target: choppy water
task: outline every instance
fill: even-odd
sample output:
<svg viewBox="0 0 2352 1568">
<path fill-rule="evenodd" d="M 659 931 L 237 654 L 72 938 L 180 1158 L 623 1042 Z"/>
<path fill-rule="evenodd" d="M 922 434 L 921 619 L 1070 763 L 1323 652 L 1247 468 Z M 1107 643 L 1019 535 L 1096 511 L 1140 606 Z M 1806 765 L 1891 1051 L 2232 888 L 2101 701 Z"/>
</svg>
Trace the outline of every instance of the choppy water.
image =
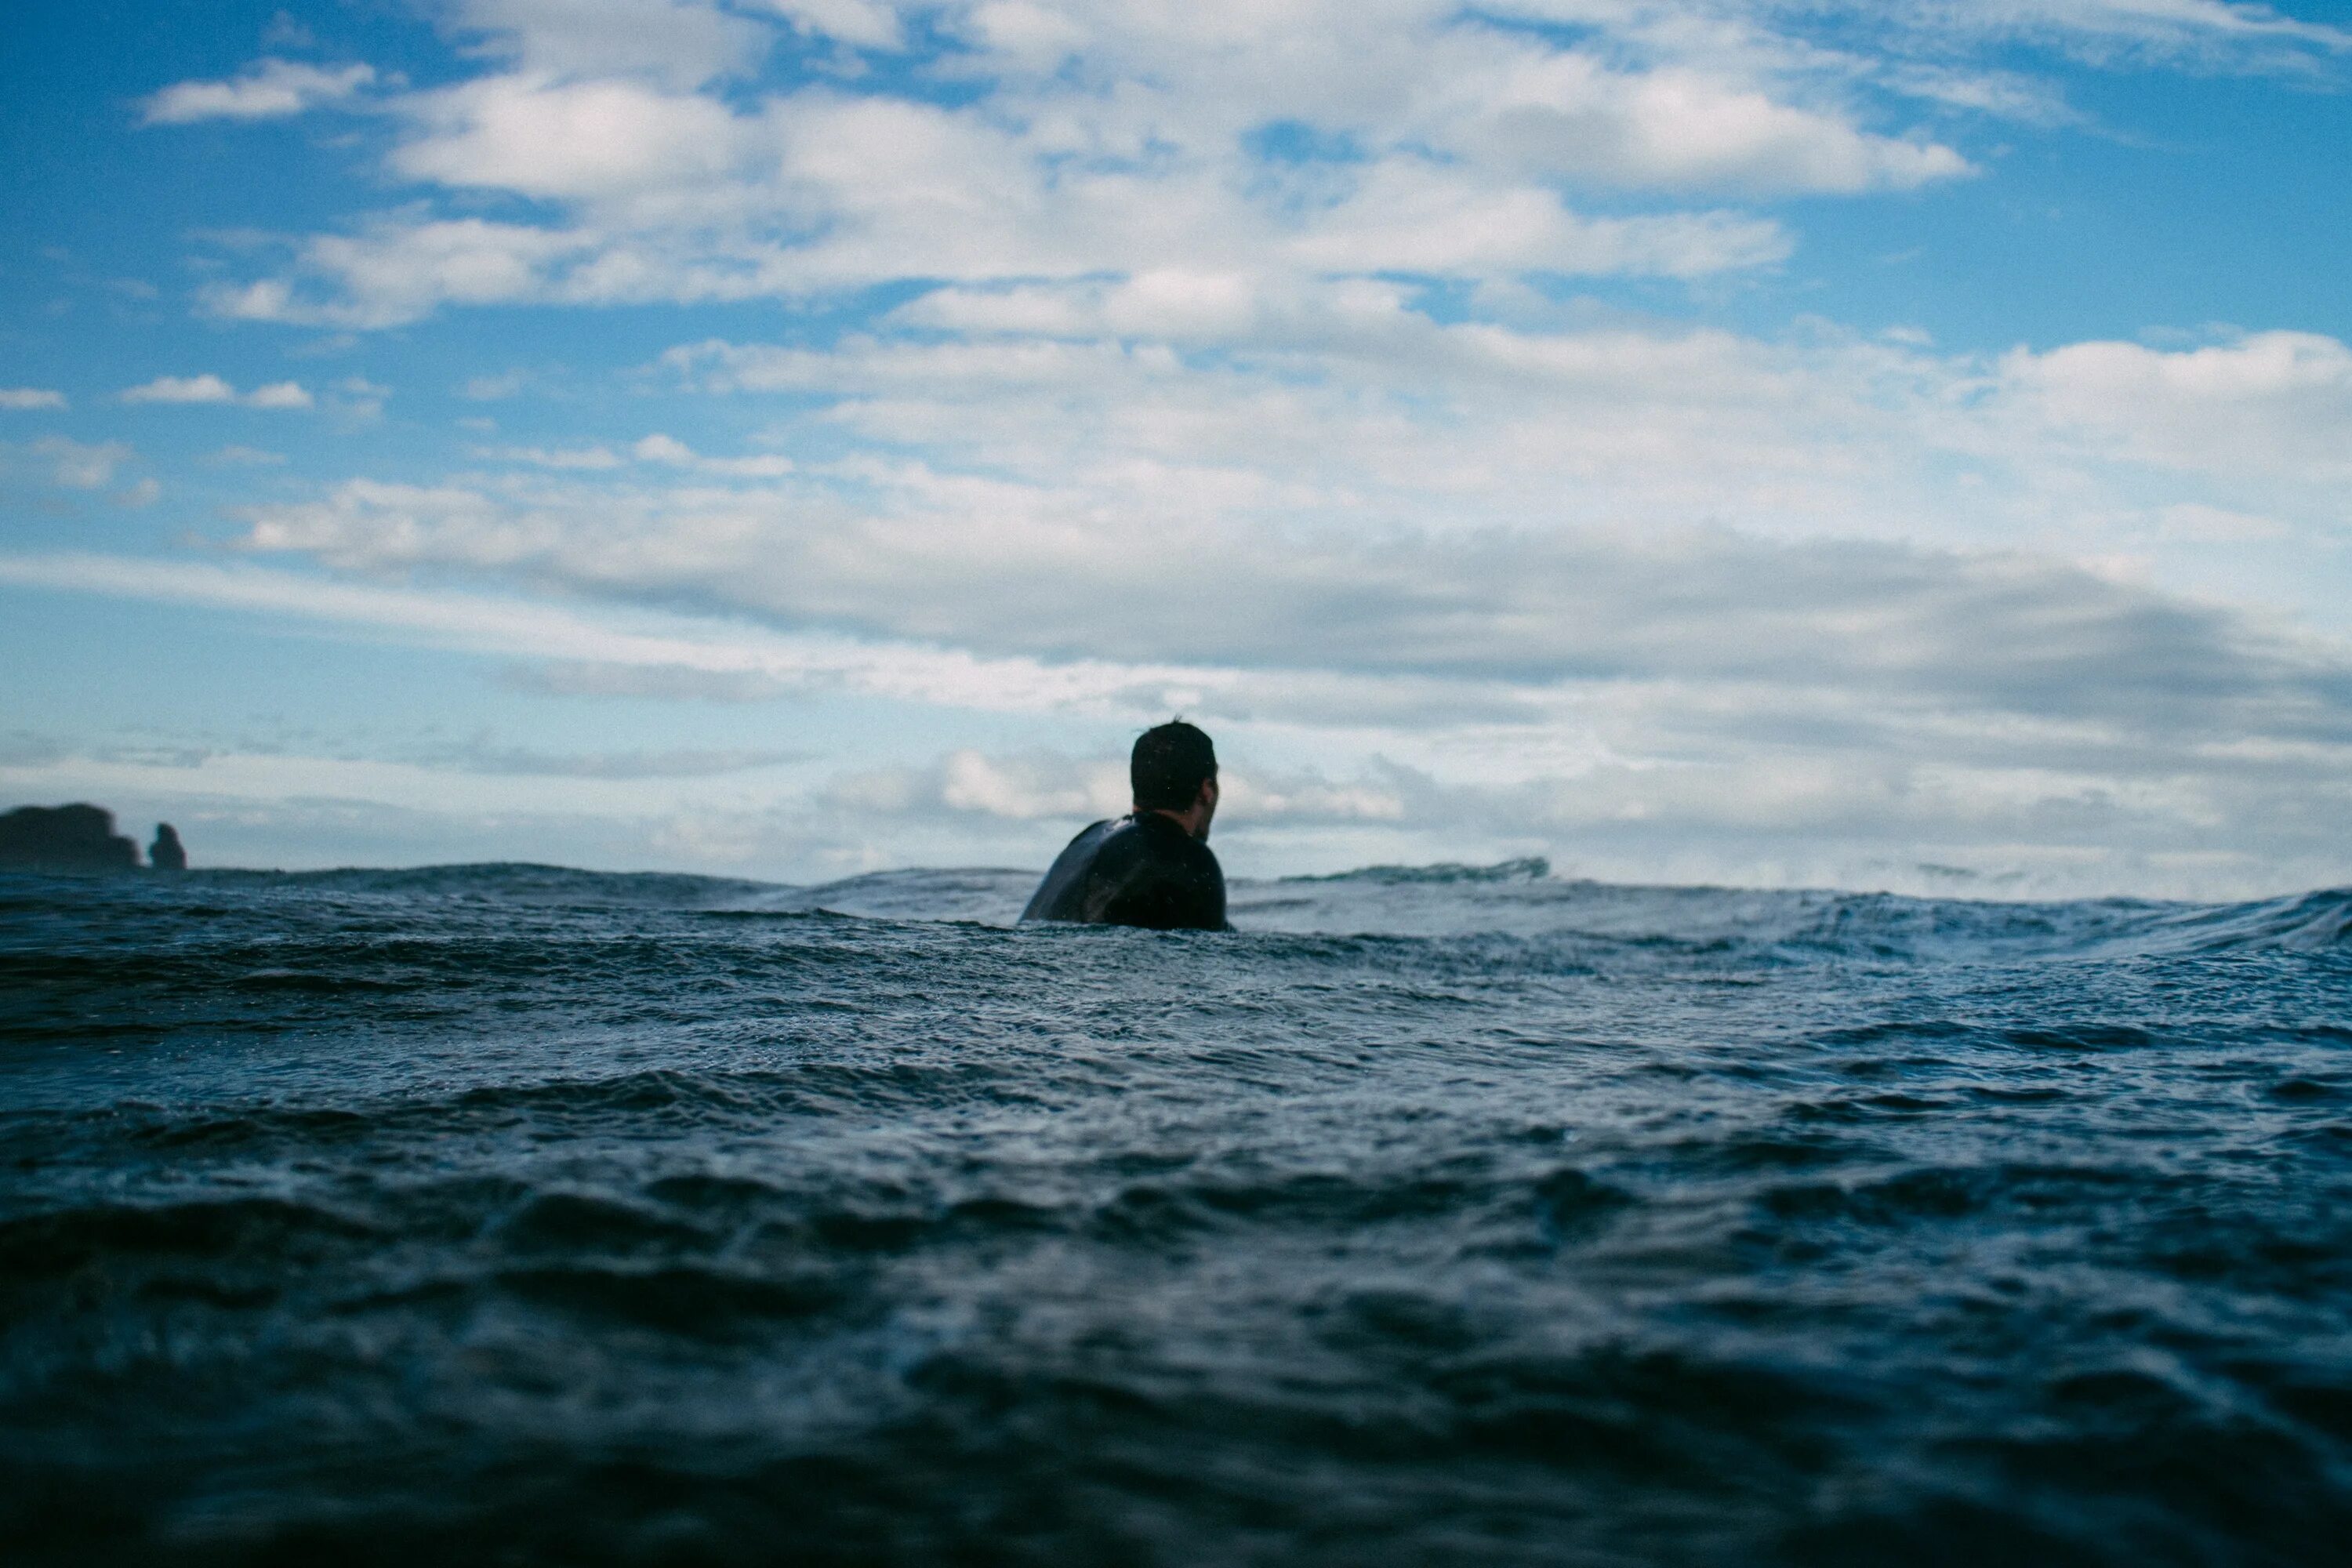
<svg viewBox="0 0 2352 1568">
<path fill-rule="evenodd" d="M 526 868 L 0 882 L 0 1552 L 13 1562 L 1379 1563 L 2313 1563 L 2342 1552 L 2352 1517 L 2352 893 L 2223 908 L 2111 902 L 2021 906 L 1568 884 L 1528 866 L 1238 886 L 1232 935 L 1003 927 L 1031 887 L 1021 873 L 906 873 L 814 889 Z"/>
</svg>

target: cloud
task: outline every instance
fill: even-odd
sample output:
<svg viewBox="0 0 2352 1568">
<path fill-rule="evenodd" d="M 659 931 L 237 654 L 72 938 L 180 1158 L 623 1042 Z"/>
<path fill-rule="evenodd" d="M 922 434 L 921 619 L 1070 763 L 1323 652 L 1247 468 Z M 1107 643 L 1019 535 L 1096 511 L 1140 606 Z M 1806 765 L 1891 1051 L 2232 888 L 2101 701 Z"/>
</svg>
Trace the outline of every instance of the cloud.
<svg viewBox="0 0 2352 1568">
<path fill-rule="evenodd" d="M 1525 330 L 1430 320 L 1393 284 L 1275 294 L 1216 277 L 1156 276 L 1130 282 L 934 291 L 905 308 L 905 335 L 843 338 L 827 349 L 709 342 L 676 350 L 668 364 L 717 392 L 786 395 L 799 411 L 772 439 L 850 445 L 831 462 L 705 458 L 667 435 L 615 447 L 510 449 L 509 459 L 612 474 L 611 483 L 362 484 L 252 514 L 247 542 L 366 572 L 460 567 L 894 637 L 1050 658 L 1087 648 L 1135 659 L 1282 664 L 1284 627 L 1347 658 L 1423 658 L 1423 669 L 1568 656 L 1562 633 L 1445 655 L 1411 628 L 1440 624 L 1412 606 L 1421 594 L 1459 623 L 1546 624 L 1541 604 L 1510 595 L 1552 583 L 1601 642 L 1625 629 L 1577 583 L 1668 596 L 1676 542 L 1735 532 L 1803 541 L 1850 535 L 1972 551 L 2061 551 L 2096 563 L 2180 531 L 2181 506 L 2263 519 L 2280 540 L 2331 538 L 2340 515 L 2332 340 L 2120 356 L 2134 376 L 2111 388 L 2106 354 L 1941 358 L 1918 345 L 1821 335 L 1774 342 L 1709 331 Z M 2140 382 L 2148 379 L 2254 401 L 2235 427 L 2200 402 L 2173 413 Z M 2272 602 L 2294 602 L 2307 574 L 2273 555 Z M 1230 332 L 1254 346 L 1202 361 Z M 1677 633 L 1705 643 L 1705 618 Z"/>
<path fill-rule="evenodd" d="M 488 460 L 521 464 L 555 470 L 593 470 L 617 468 L 624 460 L 604 447 L 560 449 L 525 447 L 475 447 L 474 456 Z"/>
<path fill-rule="evenodd" d="M 731 167 L 742 139 L 736 116 L 716 99 L 658 90 L 626 79 L 562 83 L 537 78 L 493 77 L 406 100 L 405 111 L 422 132 L 393 153 L 392 168 L 404 178 L 458 188 L 490 188 L 544 197 L 591 197 L 708 181 Z"/>
<path fill-rule="evenodd" d="M 1128 763 L 1124 754 L 1075 758 L 1058 752 L 995 753 L 964 746 L 923 767 L 854 770 L 835 775 L 823 790 L 825 802 L 873 817 L 918 818 L 982 817 L 1003 823 L 1054 823 L 1067 826 L 1126 813 L 1133 807 Z M 1305 823 L 1400 823 L 1408 816 L 1404 799 L 1378 781 L 1334 784 L 1310 770 L 1262 775 L 1227 765 L 1221 770 L 1220 826 L 1226 829 Z"/>
<path fill-rule="evenodd" d="M 417 756 L 419 762 L 490 775 L 621 780 L 703 779 L 761 770 L 810 760 L 810 752 L 763 748 L 635 750 L 577 753 L 557 753 L 503 744 L 484 734 L 460 745 L 433 749 Z"/>
<path fill-rule="evenodd" d="M 1075 655 L 1152 674 L 1088 676 L 1091 699 L 1192 688 L 1210 710 L 1303 722 L 1310 710 L 1349 713 L 1320 683 L 1426 681 L 1540 694 L 1570 682 L 1672 682 L 1841 693 L 1897 711 L 2006 714 L 2061 724 L 2122 726 L 2146 745 L 2204 731 L 2260 690 L 2273 728 L 2291 721 L 2335 742 L 2352 736 L 2321 671 L 2229 616 L 2027 556 L 1957 556 L 1839 540 L 1772 546 L 1719 531 L 1496 531 L 1450 537 L 1386 536 L 1374 550 L 1344 534 L 1157 521 L 1129 533 L 961 515 L 950 528 L 862 515 L 800 493 L 702 493 L 519 506 L 475 490 L 350 484 L 325 502 L 257 509 L 247 548 L 307 554 L 346 571 L 465 568 L 623 600 L 642 599 L 897 643 L 966 647 L 983 659 L 1046 668 Z"/>
<path fill-rule="evenodd" d="M 2302 20 L 2271 5 L 2220 0 L 1502 0 L 1496 14 L 1604 27 L 1631 42 L 1687 46 L 1694 38 L 1720 50 L 1784 49 L 1802 40 L 1822 47 L 1862 42 L 1923 57 L 1988 40 L 2042 46 L 2098 64 L 2123 64 L 2134 58 L 2181 59 L 2256 68 L 2293 68 L 2314 57 L 2352 50 L 2352 35 L 2341 27 Z"/>
<path fill-rule="evenodd" d="M 368 331 L 478 307 L 780 300 L 810 310 L 770 342 L 683 343 L 631 384 L 730 404 L 481 439 L 471 470 L 285 484 L 237 513 L 244 565 L 17 557 L 0 578 L 206 605 L 477 656 L 491 678 L 579 699 L 848 700 L 926 736 L 700 838 L 919 858 L 928 844 L 1045 848 L 1118 791 L 1117 766 L 1079 732 L 1191 711 L 1234 742 L 1226 831 L 1268 853 L 1385 858 L 1578 849 L 1582 866 L 1779 879 L 1934 854 L 1951 865 L 2094 863 L 2152 889 L 2199 853 L 2247 867 L 2336 864 L 2352 738 L 2352 622 L 2310 563 L 2343 537 L 2350 350 L 2318 333 L 2252 332 L 1947 354 L 1920 332 L 1870 338 L 1811 321 L 1764 335 L 1675 326 L 1568 297 L 1576 278 L 1664 279 L 1605 293 L 1670 315 L 1796 258 L 1806 199 L 1920 191 L 2000 169 L 2006 120 L 2065 123 L 2049 55 L 2221 69 L 2318 68 L 2336 35 L 2254 7 L 2188 0 L 1901 0 L 1881 7 L 1807 0 L 1328 0 L 882 5 L 866 0 L 457 0 L 438 10 L 464 68 L 368 93 L 392 205 L 320 233 L 254 243 L 204 297 L 219 315 Z M 650 766 L 724 782 L 655 748 L 565 760 L 485 747 L 424 771 L 566 780 L 604 813 L 643 809 Z M 222 403 L 267 395 L 195 376 L 152 384 Z M 2219 600 L 2306 605 L 2324 637 Z M 381 403 L 381 391 L 314 385 L 326 412 Z M 318 773 L 394 795 L 425 784 Z"/>
<path fill-rule="evenodd" d="M 341 299 L 323 301 L 306 300 L 287 279 L 265 279 L 244 287 L 218 286 L 205 294 L 209 308 L 226 318 L 363 329 L 380 328 L 418 319 L 446 304 L 490 304 L 546 298 L 574 302 L 612 302 L 629 294 L 595 292 L 599 285 L 622 286 L 626 269 L 608 257 L 601 271 L 583 265 L 598 247 L 594 237 L 478 218 L 424 220 L 394 217 L 376 220 L 357 235 L 315 237 L 302 246 L 302 269 L 335 280 Z"/>
<path fill-rule="evenodd" d="M 66 408 L 69 403 L 64 394 L 51 389 L 21 388 L 0 388 L 0 410 L 26 411 Z"/>
<path fill-rule="evenodd" d="M 631 455 L 639 462 L 658 464 L 714 476 L 752 480 L 780 479 L 795 472 L 798 467 L 792 459 L 777 455 L 757 455 L 735 458 L 716 458 L 698 454 L 685 444 L 667 435 L 654 434 L 638 440 L 631 448 Z"/>
<path fill-rule="evenodd" d="M 31 444 L 30 450 L 47 464 L 53 483 L 64 488 L 90 490 L 104 489 L 112 483 L 118 468 L 136 459 L 136 452 L 127 444 L 116 441 L 86 445 L 63 437 L 47 437 Z"/>
<path fill-rule="evenodd" d="M 1568 869 L 1618 878 L 1916 886 L 1922 861 L 2007 877 L 2002 891 L 2242 893 L 2342 879 L 2341 820 L 2352 792 L 2352 655 L 2280 637 L 2242 617 L 2032 562 L 1717 539 L 1678 542 L 1670 561 L 1635 559 L 1580 595 L 1549 574 L 1525 596 L 1543 616 L 1515 616 L 1496 574 L 1465 570 L 1423 585 L 1423 607 L 1477 593 L 1506 606 L 1455 627 L 1438 646 L 1519 649 L 1519 659 L 1460 658 L 1445 681 L 1420 677 L 1425 705 L 1370 719 L 1383 693 L 1414 689 L 1345 647 L 1325 657 L 1339 674 L 1273 668 L 1063 663 L 759 629 L 736 621 L 342 583 L 248 567 L 82 556 L 0 556 L 0 583 L 230 607 L 521 661 L 583 696 L 672 680 L 756 684 L 760 695 L 834 691 L 950 711 L 1059 713 L 1116 733 L 1181 708 L 1213 726 L 1234 783 L 1219 834 L 1233 866 L 1321 869 L 1382 860 L 1548 852 Z M 961 745 L 928 764 L 852 768 L 761 807 L 740 797 L 704 822 L 709 854 L 882 863 L 1041 863 L 1077 823 L 1122 805 L 1116 756 Z M 738 756 L 509 755 L 488 742 L 427 758 L 456 775 L 393 763 L 209 763 L 210 788 L 253 801 L 330 794 L 457 813 L 524 805 L 611 820 L 656 809 L 639 785 L 657 765 L 722 780 Z M 590 793 L 498 795 L 464 783 L 508 775 Z M 1361 639 L 1428 630 L 1375 603 Z M 1599 609 L 1615 616 L 1576 657 L 1577 624 Z M 659 859 L 700 856 L 665 837 Z M 1479 700 L 1516 692 L 1520 710 Z"/>
<path fill-rule="evenodd" d="M 393 178 L 427 188 L 428 200 L 301 243 L 278 275 L 212 289 L 210 307 L 229 317 L 377 329 L 469 304 L 579 305 L 812 297 L 914 278 L 992 284 L 1172 270 L 1243 272 L 1284 280 L 1407 271 L 1464 279 L 1623 275 L 1692 279 L 1780 262 L 1792 242 L 1770 217 L 1691 202 L 1715 196 L 1906 189 L 1972 173 L 1968 158 L 1937 141 L 1865 128 L 1838 95 L 1726 62 L 1640 64 L 1474 20 L 1428 0 L 1192 15 L 1081 5 L 950 5 L 938 12 L 929 65 L 975 87 L 966 100 L 810 79 L 761 96 L 714 84 L 749 59 L 751 19 L 698 6 L 601 0 L 611 31 L 541 0 L 476 0 L 459 15 L 508 68 L 392 101 L 402 132 L 386 159 Z M 799 27 L 874 48 L 905 38 L 894 12 L 876 5 L 778 6 Z M 438 193 L 468 200 L 497 192 L 553 205 L 546 221 L 524 223 L 445 212 Z M 713 24 L 742 46 L 677 56 L 647 30 Z M 1579 198 L 1586 187 L 1618 204 L 1630 190 L 1665 197 L 1664 211 L 1591 213 Z M 1287 126 L 1313 153 L 1292 157 L 1265 138 Z"/>
<path fill-rule="evenodd" d="M 511 62 L 526 73 L 556 79 L 618 75 L 645 77 L 671 86 L 689 88 L 745 70 L 756 63 L 772 42 L 772 32 L 751 19 L 729 14 L 704 0 L 455 0 L 446 10 L 450 26 L 478 52 Z"/>
<path fill-rule="evenodd" d="M 2091 445 L 2141 463 L 2169 468 L 2232 470 L 2339 484 L 2352 477 L 2352 348 L 2331 337 L 2305 332 L 2273 331 L 2240 335 L 2194 349 L 2166 351 L 2122 342 L 2085 342 L 2039 353 L 2019 349 L 2004 359 L 2000 369 L 2008 393 L 2042 420 Z"/>
<path fill-rule="evenodd" d="M 755 5 L 786 17 L 802 32 L 860 47 L 887 51 L 901 48 L 905 40 L 897 7 L 884 0 L 751 0 Z"/>
<path fill-rule="evenodd" d="M 1672 66 L 1638 72 L 1617 71 L 1576 52 L 1522 50 L 1488 69 L 1443 80 L 1442 98 L 1420 110 L 1430 139 L 1501 166 L 1639 188 L 1698 188 L 1848 194 L 1883 188 L 1907 189 L 1970 174 L 1969 162 L 1950 147 L 1867 133 L 1835 114 L 1779 101 L 1759 88 Z"/>
<path fill-rule="evenodd" d="M 232 386 L 219 376 L 209 374 L 193 377 L 161 376 L 145 384 L 125 390 L 121 395 L 125 403 L 203 404 L 226 404 L 237 401 L 237 395 Z"/>
<path fill-rule="evenodd" d="M 405 642 L 544 665 L 554 687 L 568 680 L 583 694 L 635 695 L 656 688 L 627 686 L 632 671 L 685 682 L 698 694 L 844 694 L 983 711 L 1127 713 L 1137 700 L 1158 706 L 1217 677 L 1212 672 L 1082 661 L 982 658 L 964 651 L 910 645 L 874 645 L 819 633 L 791 635 L 727 622 L 605 606 L 580 610 L 515 597 L 360 584 L 263 569 L 79 553 L 0 555 L 0 583 L 255 613 L 379 634 Z"/>
<path fill-rule="evenodd" d="M 242 400 L 248 406 L 266 409 L 306 409 L 311 407 L 313 401 L 310 394 L 297 383 L 289 381 L 257 387 Z"/>
<path fill-rule="evenodd" d="M 163 89 L 142 102 L 142 124 L 184 124 L 214 120 L 254 121 L 294 116 L 320 105 L 347 100 L 375 81 L 376 72 L 364 63 L 332 68 L 268 58 L 248 68 L 244 75 L 230 80 L 182 82 Z"/>
<path fill-rule="evenodd" d="M 654 433 L 631 445 L 624 455 L 604 446 L 563 448 L 528 447 L 475 447 L 473 455 L 485 459 L 556 471 L 611 471 L 635 461 L 715 477 L 754 480 L 780 479 L 796 471 L 797 464 L 781 456 L 753 456 L 730 458 L 701 456 L 674 437 Z"/>
<path fill-rule="evenodd" d="M 1947 0 L 1914 0 L 1909 13 L 1925 25 L 1954 29 L 1992 30 L 2064 40 L 2115 40 L 2158 49 L 2216 49 L 2272 43 L 2312 47 L 2329 51 L 2352 50 L 2352 34 L 2339 27 L 2298 20 L 2268 5 L 2231 3 L 2227 0 L 1988 0 L 1982 4 L 1961 5 Z"/>
<path fill-rule="evenodd" d="M 207 374 L 191 377 L 161 376 L 144 384 L 124 390 L 120 398 L 126 404 L 207 405 L 240 404 L 248 407 L 274 410 L 308 409 L 313 405 L 313 397 L 299 384 L 291 381 L 258 386 L 248 394 L 239 395 L 232 384 L 215 374 Z"/>
</svg>

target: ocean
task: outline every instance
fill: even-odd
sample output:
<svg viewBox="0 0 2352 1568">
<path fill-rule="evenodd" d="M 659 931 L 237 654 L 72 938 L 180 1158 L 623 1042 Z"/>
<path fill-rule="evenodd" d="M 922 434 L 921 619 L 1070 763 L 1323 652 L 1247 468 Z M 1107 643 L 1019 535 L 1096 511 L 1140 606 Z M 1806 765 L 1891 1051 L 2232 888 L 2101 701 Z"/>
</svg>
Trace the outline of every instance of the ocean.
<svg viewBox="0 0 2352 1568">
<path fill-rule="evenodd" d="M 1235 884 L 1230 934 L 1011 926 L 1034 873 L 905 871 L 818 888 L 526 867 L 0 880 L 0 1558 L 27 1563 L 2280 1564 L 2337 1560 L 2352 1532 L 2352 892 L 2224 907 L 2129 901 L 2021 903 L 1593 885 L 1529 862 Z"/>
</svg>

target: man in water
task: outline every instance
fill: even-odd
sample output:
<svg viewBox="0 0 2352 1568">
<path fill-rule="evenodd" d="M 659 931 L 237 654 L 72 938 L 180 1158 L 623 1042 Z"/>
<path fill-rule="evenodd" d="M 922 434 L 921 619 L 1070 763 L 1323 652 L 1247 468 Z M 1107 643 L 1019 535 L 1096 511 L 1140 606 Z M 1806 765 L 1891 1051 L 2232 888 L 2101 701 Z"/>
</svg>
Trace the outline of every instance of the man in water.
<svg viewBox="0 0 2352 1568">
<path fill-rule="evenodd" d="M 1076 836 L 1053 864 L 1021 918 L 1171 929 L 1225 930 L 1225 889 L 1221 867 L 1205 842 L 1219 798 L 1216 758 L 1208 735 L 1180 719 L 1149 730 L 1136 741 L 1129 763 L 1135 811 L 1124 817 L 1096 823 Z"/>
</svg>

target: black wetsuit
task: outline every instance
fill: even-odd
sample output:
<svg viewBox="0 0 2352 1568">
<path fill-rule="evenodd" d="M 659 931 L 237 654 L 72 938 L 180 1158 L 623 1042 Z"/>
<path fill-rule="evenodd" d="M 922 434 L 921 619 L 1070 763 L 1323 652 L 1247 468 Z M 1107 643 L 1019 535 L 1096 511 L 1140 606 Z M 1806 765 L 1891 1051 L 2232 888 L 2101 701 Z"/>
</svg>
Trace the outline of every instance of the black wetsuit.
<svg viewBox="0 0 2352 1568">
<path fill-rule="evenodd" d="M 1155 812 L 1141 812 L 1118 819 L 1097 823 L 1078 834 L 1055 861 L 1024 913 L 1022 919 L 1129 925 L 1151 928 L 1225 930 L 1225 887 L 1214 853 L 1171 818 Z"/>
</svg>

